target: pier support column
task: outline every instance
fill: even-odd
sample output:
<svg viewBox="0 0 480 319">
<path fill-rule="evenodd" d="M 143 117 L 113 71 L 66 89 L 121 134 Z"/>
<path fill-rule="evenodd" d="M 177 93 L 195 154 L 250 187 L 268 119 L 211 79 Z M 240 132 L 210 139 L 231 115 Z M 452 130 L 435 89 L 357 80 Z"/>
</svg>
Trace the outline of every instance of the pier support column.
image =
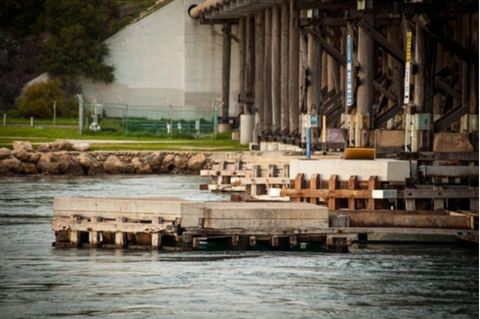
<svg viewBox="0 0 480 319">
<path fill-rule="evenodd" d="M 261 11 L 256 14 L 255 21 L 255 89 L 255 98 L 254 102 L 256 110 L 255 117 L 255 135 L 257 139 L 263 130 L 263 122 L 264 110 L 263 112 L 264 99 L 263 95 L 264 91 L 263 76 L 264 60 L 265 32 L 264 15 L 262 11 Z"/>
<path fill-rule="evenodd" d="M 230 77 L 231 55 L 231 41 L 230 37 L 231 29 L 231 24 L 223 24 L 223 42 L 222 65 L 222 100 L 223 104 L 222 109 L 222 124 L 228 124 L 229 118 L 229 109 L 230 87 Z"/>
<path fill-rule="evenodd" d="M 307 93 L 307 114 L 312 115 L 319 115 L 320 108 L 322 107 L 322 96 L 321 92 L 322 86 L 322 48 L 319 42 L 314 39 L 313 35 L 309 33 L 308 36 L 308 59 L 309 81 L 309 85 Z M 319 130 L 318 126 L 316 127 L 312 127 L 312 139 L 314 145 L 317 141 L 319 136 Z"/>
<path fill-rule="evenodd" d="M 394 95 L 397 99 L 397 103 L 401 103 L 403 95 L 403 80 L 404 68 L 402 63 L 396 59 L 392 55 L 388 55 L 388 64 L 390 84 L 388 91 Z M 388 41 L 396 47 L 401 48 L 403 47 L 400 35 L 402 30 L 399 25 L 394 25 L 392 26 L 387 26 L 387 37 Z M 396 124 L 396 120 L 397 114 L 391 120 L 388 126 L 390 127 Z M 388 108 L 392 107 L 396 102 L 389 99 L 388 102 Z"/>
<path fill-rule="evenodd" d="M 290 126 L 290 137 L 295 138 L 299 132 L 299 30 L 296 22 L 299 17 L 299 12 L 295 9 L 295 0 L 290 0 L 290 18 L 289 22 L 290 30 L 289 73 L 289 103 L 290 107 L 289 111 L 290 120 L 289 118 Z"/>
<path fill-rule="evenodd" d="M 283 138 L 290 133 L 289 110 L 289 36 L 290 32 L 289 25 L 289 6 L 287 3 L 283 3 L 281 7 L 281 68 L 280 72 L 281 84 L 281 134 Z"/>
<path fill-rule="evenodd" d="M 433 110 L 434 82 L 434 71 L 435 51 L 436 47 L 434 42 L 430 39 L 428 42 L 423 29 L 417 24 L 415 32 L 415 58 L 417 67 L 417 71 L 414 77 L 414 92 L 413 101 L 416 108 L 416 113 L 422 113 L 432 115 Z M 415 135 L 412 141 L 412 151 L 416 152 L 422 150 L 427 151 L 432 149 L 432 134 L 431 130 L 424 129 L 418 136 L 418 142 Z M 413 133 L 416 133 L 415 128 Z"/>
<path fill-rule="evenodd" d="M 272 30 L 271 34 L 272 40 L 272 52 L 271 56 L 272 60 L 272 71 L 271 75 L 272 83 L 272 134 L 277 137 L 280 134 L 281 118 L 280 110 L 281 106 L 281 70 L 281 59 L 280 48 L 281 44 L 280 25 L 280 12 L 279 7 L 274 6 L 272 9 Z"/>
<path fill-rule="evenodd" d="M 359 71 L 358 75 L 359 79 L 359 85 L 357 93 L 357 109 L 356 124 L 355 147 L 361 147 L 368 146 L 369 140 L 370 119 L 373 100 L 373 78 L 375 70 L 374 67 L 374 42 L 370 35 L 362 28 L 358 28 L 358 57 Z M 372 25 L 371 21 L 364 20 L 366 24 Z"/>
<path fill-rule="evenodd" d="M 249 101 L 253 96 L 255 81 L 255 18 L 250 16 L 246 18 L 246 48 L 245 75 L 245 88 L 248 93 Z M 252 114 L 253 103 L 247 102 L 244 114 Z"/>
<path fill-rule="evenodd" d="M 246 70 L 246 19 L 247 18 L 243 17 L 239 19 L 238 29 L 239 31 L 239 91 L 244 100 L 245 98 Z M 246 105 L 243 101 L 239 101 L 239 112 L 245 114 Z"/>
<path fill-rule="evenodd" d="M 265 37 L 264 60 L 264 69 L 263 73 L 264 81 L 264 106 L 263 130 L 262 135 L 265 137 L 271 133 L 272 127 L 272 11 L 269 7 L 265 11 Z"/>
</svg>

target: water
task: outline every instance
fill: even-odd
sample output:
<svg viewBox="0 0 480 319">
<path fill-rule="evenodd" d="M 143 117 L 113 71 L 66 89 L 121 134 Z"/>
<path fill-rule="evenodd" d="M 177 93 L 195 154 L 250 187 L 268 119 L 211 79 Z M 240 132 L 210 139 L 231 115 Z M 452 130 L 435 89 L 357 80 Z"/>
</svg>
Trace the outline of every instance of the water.
<svg viewBox="0 0 480 319">
<path fill-rule="evenodd" d="M 51 247 L 54 237 L 51 227 L 52 197 L 104 197 L 175 196 L 189 199 L 212 200 L 228 200 L 228 196 L 198 191 L 199 184 L 207 182 L 199 177 L 157 176 L 151 177 L 67 178 L 56 177 L 18 178 L 0 179 L 0 318 L 82 318 L 86 317 L 113 318 L 402 318 L 479 318 L 478 251 L 465 250 L 452 246 L 420 246 L 370 245 L 366 248 L 352 247 L 350 254 L 337 254 L 290 252 L 232 252 L 228 251 L 169 253 L 164 252 L 74 249 L 56 249 Z"/>
</svg>

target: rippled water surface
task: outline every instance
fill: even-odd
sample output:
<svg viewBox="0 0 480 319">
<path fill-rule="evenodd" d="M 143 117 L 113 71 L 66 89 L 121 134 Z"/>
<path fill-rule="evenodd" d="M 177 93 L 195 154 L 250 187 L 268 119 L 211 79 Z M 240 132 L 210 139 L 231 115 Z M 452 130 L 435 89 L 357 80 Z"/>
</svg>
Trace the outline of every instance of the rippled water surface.
<svg viewBox="0 0 480 319">
<path fill-rule="evenodd" d="M 303 253 L 293 252 L 233 252 L 229 251 L 172 253 L 118 250 L 58 249 L 50 247 L 55 238 L 51 229 L 52 197 L 109 197 L 174 196 L 190 199 L 211 200 L 228 200 L 228 197 L 198 190 L 199 184 L 207 182 L 199 177 L 156 176 L 152 177 L 66 178 L 5 178 L 0 181 L 0 318 L 74 317 L 175 318 L 479 318 L 478 251 L 466 250 L 452 246 L 423 246 L 370 245 L 364 248 L 352 247 L 350 254 Z"/>
</svg>

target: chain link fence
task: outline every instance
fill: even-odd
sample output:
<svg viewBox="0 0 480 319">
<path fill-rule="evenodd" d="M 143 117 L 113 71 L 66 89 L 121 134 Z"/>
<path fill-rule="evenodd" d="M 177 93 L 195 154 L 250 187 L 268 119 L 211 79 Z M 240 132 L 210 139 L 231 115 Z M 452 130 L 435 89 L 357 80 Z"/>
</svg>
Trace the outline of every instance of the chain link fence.
<svg viewBox="0 0 480 319">
<path fill-rule="evenodd" d="M 202 137 L 214 135 L 215 129 L 217 113 L 215 109 L 211 108 L 179 107 L 129 105 L 125 104 L 96 104 L 96 108 L 91 102 L 84 102 L 84 124 L 86 129 L 97 131 L 107 131 L 116 132 L 131 137 L 158 137 L 162 138 L 195 137 Z"/>
</svg>

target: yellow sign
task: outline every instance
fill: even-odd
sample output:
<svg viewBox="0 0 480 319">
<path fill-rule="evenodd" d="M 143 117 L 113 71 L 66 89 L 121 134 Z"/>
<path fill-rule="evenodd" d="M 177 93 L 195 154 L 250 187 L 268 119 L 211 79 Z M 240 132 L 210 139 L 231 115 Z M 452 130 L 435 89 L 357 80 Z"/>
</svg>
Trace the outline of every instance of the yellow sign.
<svg viewBox="0 0 480 319">
<path fill-rule="evenodd" d="M 411 62 L 411 48 L 412 36 L 412 32 L 407 32 L 406 37 L 407 35 L 406 44 L 406 62 L 409 63 Z"/>
</svg>

